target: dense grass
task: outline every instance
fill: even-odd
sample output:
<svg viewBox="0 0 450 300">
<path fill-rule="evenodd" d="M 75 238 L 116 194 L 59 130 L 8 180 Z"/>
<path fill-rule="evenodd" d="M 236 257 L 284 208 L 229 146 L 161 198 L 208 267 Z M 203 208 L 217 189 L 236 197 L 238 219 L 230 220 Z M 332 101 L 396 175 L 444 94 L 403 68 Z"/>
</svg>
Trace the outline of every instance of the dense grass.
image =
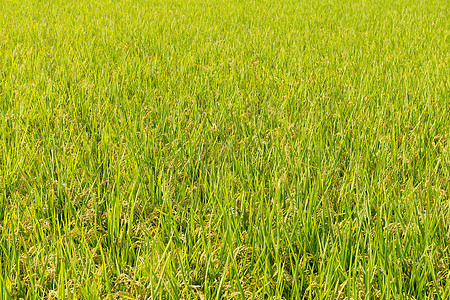
<svg viewBox="0 0 450 300">
<path fill-rule="evenodd" d="M 288 1 L 82 0 L 1 0 L 0 5 L 0 286 L 1 298 L 158 299 L 339 299 L 450 299 L 450 179 L 449 6 L 447 1 L 371 0 Z"/>
</svg>

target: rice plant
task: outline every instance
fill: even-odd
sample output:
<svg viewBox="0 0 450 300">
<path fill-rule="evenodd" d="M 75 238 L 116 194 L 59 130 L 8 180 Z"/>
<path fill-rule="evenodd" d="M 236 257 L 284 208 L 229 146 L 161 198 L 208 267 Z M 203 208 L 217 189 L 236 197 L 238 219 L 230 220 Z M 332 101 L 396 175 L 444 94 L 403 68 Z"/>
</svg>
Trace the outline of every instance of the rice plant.
<svg viewBox="0 0 450 300">
<path fill-rule="evenodd" d="M 450 299 L 450 181 L 449 2 L 444 0 L 329 0 L 325 1 L 213 0 L 2 0 L 0 8 L 0 299 Z"/>
</svg>

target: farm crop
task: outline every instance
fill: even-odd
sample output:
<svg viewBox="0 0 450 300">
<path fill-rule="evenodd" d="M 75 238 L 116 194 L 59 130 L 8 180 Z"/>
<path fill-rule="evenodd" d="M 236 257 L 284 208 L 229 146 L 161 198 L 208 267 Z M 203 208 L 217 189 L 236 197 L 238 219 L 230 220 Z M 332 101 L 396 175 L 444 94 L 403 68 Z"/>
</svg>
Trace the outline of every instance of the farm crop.
<svg viewBox="0 0 450 300">
<path fill-rule="evenodd" d="M 296 1 L 292 0 L 163 0 L 1 0 L 0 9 L 0 298 L 57 299 L 450 299 L 450 184 L 449 1 L 357 0 Z"/>
</svg>

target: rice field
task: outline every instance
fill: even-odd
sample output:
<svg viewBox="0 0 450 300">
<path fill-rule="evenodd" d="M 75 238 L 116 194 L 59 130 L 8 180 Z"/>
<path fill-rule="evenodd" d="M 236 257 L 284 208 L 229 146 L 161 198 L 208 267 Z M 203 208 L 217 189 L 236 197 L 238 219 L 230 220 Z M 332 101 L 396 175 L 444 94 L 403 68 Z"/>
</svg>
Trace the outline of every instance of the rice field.
<svg viewBox="0 0 450 300">
<path fill-rule="evenodd" d="M 94 0 L 1 0 L 0 9 L 0 299 L 450 299 L 450 43 L 449 2 L 445 0 L 414 1 L 410 0 L 277 0 Z"/>
</svg>

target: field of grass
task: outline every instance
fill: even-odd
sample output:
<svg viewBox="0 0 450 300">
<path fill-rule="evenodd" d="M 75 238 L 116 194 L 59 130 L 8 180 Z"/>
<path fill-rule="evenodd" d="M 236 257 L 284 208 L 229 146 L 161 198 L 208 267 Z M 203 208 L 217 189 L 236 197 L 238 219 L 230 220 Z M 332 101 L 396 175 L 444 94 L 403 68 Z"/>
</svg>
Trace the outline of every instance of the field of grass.
<svg viewBox="0 0 450 300">
<path fill-rule="evenodd" d="M 445 0 L 414 1 L 410 0 L 243 1 L 231 0 L 1 0 L 0 11 L 0 298 L 56 299 L 450 299 L 450 181 L 449 2 Z"/>
</svg>

